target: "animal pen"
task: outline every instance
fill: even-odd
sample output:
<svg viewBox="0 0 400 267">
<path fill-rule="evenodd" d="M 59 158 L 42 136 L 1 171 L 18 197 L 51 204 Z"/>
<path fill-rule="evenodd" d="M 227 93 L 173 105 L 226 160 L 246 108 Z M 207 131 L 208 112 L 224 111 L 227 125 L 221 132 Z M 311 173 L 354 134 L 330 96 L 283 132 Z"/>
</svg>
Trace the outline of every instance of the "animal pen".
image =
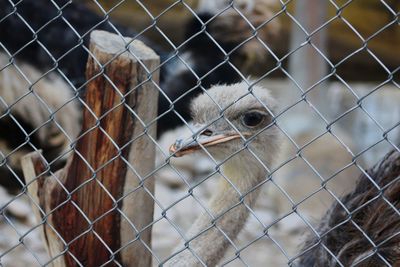
<svg viewBox="0 0 400 267">
<path fill-rule="evenodd" d="M 152 1 L 130 0 L 0 0 L 0 266 L 400 266 L 400 37 L 399 2 L 395 0 L 208 0 Z"/>
</svg>

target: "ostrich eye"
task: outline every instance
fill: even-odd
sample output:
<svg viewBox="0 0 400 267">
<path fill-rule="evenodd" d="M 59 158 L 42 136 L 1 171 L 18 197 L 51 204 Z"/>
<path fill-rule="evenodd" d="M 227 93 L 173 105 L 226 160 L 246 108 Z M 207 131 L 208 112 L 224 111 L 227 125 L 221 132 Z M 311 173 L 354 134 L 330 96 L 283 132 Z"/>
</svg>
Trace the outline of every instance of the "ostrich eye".
<svg viewBox="0 0 400 267">
<path fill-rule="evenodd" d="M 254 127 L 258 125 L 264 120 L 265 116 L 265 115 L 259 112 L 258 112 L 252 111 L 254 112 L 249 112 L 243 115 L 242 117 L 242 121 L 245 126 L 250 127 Z"/>
<path fill-rule="evenodd" d="M 207 129 L 200 133 L 202 135 L 208 136 L 212 136 L 213 134 L 213 132 L 211 130 Z"/>
</svg>

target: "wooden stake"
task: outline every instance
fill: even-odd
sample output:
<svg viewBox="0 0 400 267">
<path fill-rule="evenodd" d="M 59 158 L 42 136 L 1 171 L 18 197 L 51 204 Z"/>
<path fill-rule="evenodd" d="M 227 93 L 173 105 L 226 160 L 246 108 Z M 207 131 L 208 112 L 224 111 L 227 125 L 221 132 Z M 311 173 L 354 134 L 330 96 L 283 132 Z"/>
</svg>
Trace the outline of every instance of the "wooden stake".
<svg viewBox="0 0 400 267">
<path fill-rule="evenodd" d="M 146 247 L 151 247 L 151 226 L 154 202 L 151 196 L 154 191 L 154 179 L 149 175 L 154 168 L 155 150 L 154 144 L 149 136 L 155 136 L 156 125 L 147 126 L 157 115 L 157 103 L 158 91 L 153 82 L 158 82 L 158 71 L 152 72 L 150 81 L 148 70 L 154 71 L 159 64 L 159 57 L 141 42 L 136 40 L 129 44 L 130 39 L 102 31 L 95 31 L 91 33 L 90 47 L 91 55 L 88 60 L 86 74 L 88 82 L 84 99 L 82 131 L 78 138 L 72 155 L 63 170 L 52 176 L 45 176 L 46 165 L 38 151 L 24 157 L 22 164 L 29 192 L 37 202 L 44 213 L 40 213 L 36 208 L 36 216 L 42 221 L 47 218 L 43 226 L 44 239 L 50 256 L 57 259 L 52 264 L 56 266 L 98 266 L 102 265 L 151 266 L 151 254 Z"/>
</svg>

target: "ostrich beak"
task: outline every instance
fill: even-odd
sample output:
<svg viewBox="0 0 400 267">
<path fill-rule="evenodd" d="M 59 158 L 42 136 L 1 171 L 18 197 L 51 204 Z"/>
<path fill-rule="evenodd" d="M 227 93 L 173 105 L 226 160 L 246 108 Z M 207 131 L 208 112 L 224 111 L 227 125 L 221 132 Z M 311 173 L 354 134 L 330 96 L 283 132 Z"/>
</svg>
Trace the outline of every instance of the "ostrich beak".
<svg viewBox="0 0 400 267">
<path fill-rule="evenodd" d="M 176 142 L 170 146 L 169 151 L 173 156 L 178 157 L 185 156 L 183 155 L 189 154 L 201 149 L 203 147 L 208 147 L 227 142 L 236 139 L 238 139 L 242 136 L 237 133 L 227 133 L 217 134 L 210 136 L 205 135 L 200 133 L 195 140 L 191 138 L 185 140 L 181 139 L 176 140 Z"/>
</svg>

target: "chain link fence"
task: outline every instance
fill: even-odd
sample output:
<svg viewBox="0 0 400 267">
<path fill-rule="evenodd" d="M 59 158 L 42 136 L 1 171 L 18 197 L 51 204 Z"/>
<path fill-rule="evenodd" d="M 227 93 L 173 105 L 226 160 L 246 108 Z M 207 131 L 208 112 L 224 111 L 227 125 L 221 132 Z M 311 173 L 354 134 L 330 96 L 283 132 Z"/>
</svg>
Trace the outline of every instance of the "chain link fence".
<svg viewBox="0 0 400 267">
<path fill-rule="evenodd" d="M 104 266 L 109 265 L 226 266 L 397 266 L 400 261 L 400 152 L 399 148 L 400 124 L 400 53 L 399 2 L 386 0 L 313 1 L 244 0 L 240 1 L 134 1 L 0 0 L 0 266 Z M 123 40 L 125 46 L 110 60 L 102 64 L 90 45 L 90 35 L 96 29 L 115 34 L 108 40 Z M 105 86 L 117 96 L 110 108 L 98 117 L 86 92 L 95 79 L 103 79 Z M 138 65 L 137 82 L 126 92 L 119 91 L 127 73 L 121 70 L 109 71 L 124 53 Z M 86 153 L 106 153 L 100 149 L 79 147 L 79 142 L 91 142 L 93 130 L 104 136 L 98 146 L 108 146 L 116 152 L 100 163 L 85 157 Z M 29 181 L 24 177 L 21 159 L 27 154 L 40 151 L 44 164 L 40 172 Z M 133 182 L 126 182 L 121 192 L 100 177 L 114 175 L 124 169 Z M 82 183 L 67 182 L 68 173 L 57 171 L 71 167 L 71 157 L 80 158 L 75 172 L 87 174 Z M 158 54 L 161 60 L 149 64 L 145 55 L 129 48 L 139 40 Z M 107 125 L 108 115 L 123 109 L 131 122 Z M 124 133 L 133 124 L 134 132 L 127 142 L 114 138 L 113 131 L 121 126 Z M 96 202 L 84 207 L 77 199 L 78 192 L 97 195 Z M 90 77 L 88 57 L 99 70 Z M 132 94 L 148 90 L 153 92 L 147 99 Z M 88 214 L 88 210 L 100 209 L 104 206 L 100 216 Z M 136 159 L 129 156 L 130 147 L 138 153 Z M 150 222 L 140 218 L 142 212 L 150 216 Z M 91 117 L 92 123 L 85 129 L 86 116 Z M 40 190 L 49 184 L 57 191 Z M 121 217 L 116 222 L 109 218 L 116 214 Z M 49 204 L 53 198 L 60 200 L 55 205 Z M 202 153 L 187 153 L 197 149 Z"/>
</svg>

